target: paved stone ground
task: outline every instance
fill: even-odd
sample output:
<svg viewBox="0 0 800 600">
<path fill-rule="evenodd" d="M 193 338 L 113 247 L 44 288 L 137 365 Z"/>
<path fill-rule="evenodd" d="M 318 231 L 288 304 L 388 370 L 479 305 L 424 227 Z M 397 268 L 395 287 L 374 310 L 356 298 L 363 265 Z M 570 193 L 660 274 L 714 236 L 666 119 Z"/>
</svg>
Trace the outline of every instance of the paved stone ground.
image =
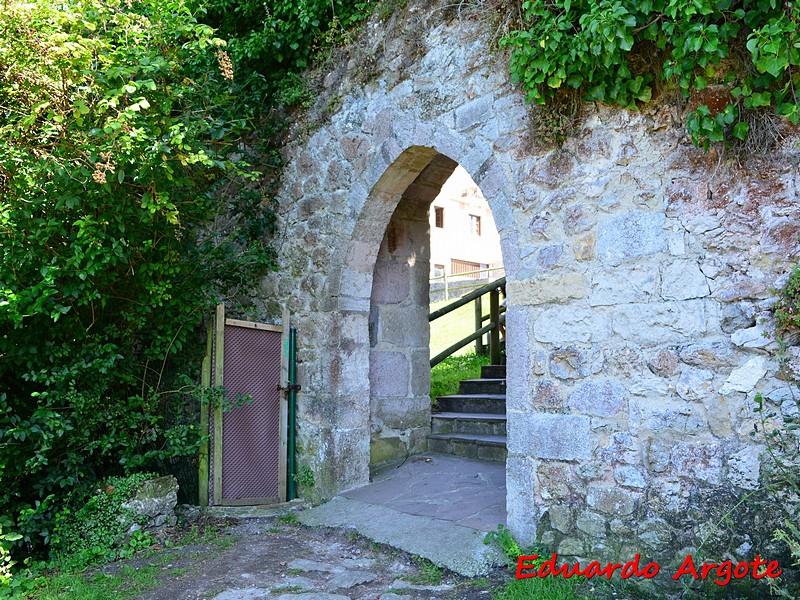
<svg viewBox="0 0 800 600">
<path fill-rule="evenodd" d="M 413 556 L 385 545 L 375 543 L 351 531 L 334 528 L 314 528 L 282 522 L 274 517 L 254 517 L 240 520 L 226 535 L 236 540 L 229 548 L 221 549 L 213 543 L 187 547 L 164 556 L 133 561 L 134 568 L 161 564 L 160 587 L 142 596 L 139 600 L 254 600 L 263 598 L 289 600 L 489 600 L 492 590 L 501 587 L 508 576 L 505 571 L 495 570 L 487 577 L 470 579 L 436 568 Z"/>
<path fill-rule="evenodd" d="M 483 531 L 494 531 L 500 523 L 506 525 L 506 503 L 505 464 L 461 458 L 432 453 L 411 457 L 398 468 L 390 468 L 376 475 L 370 485 L 342 494 L 347 498 L 370 504 L 383 506 L 406 514 L 430 517 Z"/>
<path fill-rule="evenodd" d="M 372 484 L 346 493 L 325 504 L 302 512 L 298 517 L 306 525 L 350 528 L 371 539 L 428 559 L 435 564 L 465 576 L 472 577 L 487 574 L 495 567 L 505 563 L 498 549 L 483 544 L 484 532 L 496 530 L 498 525 L 505 522 L 505 473 L 503 464 L 435 454 L 413 456 L 399 467 L 389 469 L 376 476 Z"/>
<path fill-rule="evenodd" d="M 501 586 L 508 573 L 495 567 L 505 564 L 498 550 L 483 543 L 484 534 L 505 522 L 505 481 L 504 464 L 433 454 L 410 457 L 405 463 L 376 475 L 373 483 L 310 509 L 301 503 L 262 508 L 215 508 L 211 515 L 240 517 L 230 533 L 237 540 L 226 551 L 212 545 L 185 548 L 173 556 L 163 568 L 162 587 L 143 596 L 141 600 L 253 600 L 263 598 L 287 600 L 413 600 L 423 599 L 476 600 L 490 598 L 490 591 Z"/>
</svg>

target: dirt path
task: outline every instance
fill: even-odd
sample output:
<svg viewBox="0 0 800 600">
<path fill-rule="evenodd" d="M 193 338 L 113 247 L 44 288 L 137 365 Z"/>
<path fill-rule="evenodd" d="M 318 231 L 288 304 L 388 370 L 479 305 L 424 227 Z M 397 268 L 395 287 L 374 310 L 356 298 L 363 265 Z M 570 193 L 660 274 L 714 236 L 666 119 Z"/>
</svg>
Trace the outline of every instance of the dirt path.
<svg viewBox="0 0 800 600">
<path fill-rule="evenodd" d="M 134 562 L 135 566 L 161 565 L 160 587 L 142 596 L 140 600 L 253 600 L 263 598 L 286 600 L 405 600 L 429 599 L 490 600 L 490 590 L 500 588 L 508 574 L 499 569 L 488 577 L 473 580 L 442 571 L 429 563 L 392 548 L 374 543 L 354 533 L 339 529 L 306 527 L 291 523 L 282 523 L 273 518 L 241 519 L 223 534 L 219 541 L 192 545 Z"/>
</svg>

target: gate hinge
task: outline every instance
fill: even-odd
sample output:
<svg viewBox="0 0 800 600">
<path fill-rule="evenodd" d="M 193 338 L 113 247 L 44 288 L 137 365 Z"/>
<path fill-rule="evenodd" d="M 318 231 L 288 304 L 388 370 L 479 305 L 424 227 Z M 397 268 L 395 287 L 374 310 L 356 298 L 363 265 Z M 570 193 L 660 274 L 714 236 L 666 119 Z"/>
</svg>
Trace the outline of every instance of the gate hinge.
<svg viewBox="0 0 800 600">
<path fill-rule="evenodd" d="M 285 386 L 278 385 L 277 388 L 280 391 L 293 391 L 297 392 L 301 391 L 301 385 L 299 384 L 294 384 Z"/>
</svg>

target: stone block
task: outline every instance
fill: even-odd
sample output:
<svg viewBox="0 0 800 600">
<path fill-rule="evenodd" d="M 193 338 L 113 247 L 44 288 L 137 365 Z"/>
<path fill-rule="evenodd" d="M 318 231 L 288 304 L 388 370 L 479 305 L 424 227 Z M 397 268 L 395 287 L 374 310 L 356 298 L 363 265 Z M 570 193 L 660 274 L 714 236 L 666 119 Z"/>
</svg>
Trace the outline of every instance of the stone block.
<svg viewBox="0 0 800 600">
<path fill-rule="evenodd" d="M 657 551 L 666 548 L 672 540 L 672 533 L 669 524 L 661 518 L 651 518 L 640 523 L 638 537 L 650 550 Z"/>
<path fill-rule="evenodd" d="M 388 438 L 380 438 L 372 440 L 370 446 L 370 465 L 374 467 L 384 464 L 388 464 L 402 460 L 407 456 L 408 450 L 404 441 L 399 437 L 390 437 Z"/>
<path fill-rule="evenodd" d="M 657 289 L 656 283 L 657 277 L 657 272 L 646 267 L 633 265 L 629 267 L 603 270 L 596 272 L 592 278 L 589 302 L 591 306 L 606 306 L 610 305 L 648 302 L 656 295 Z"/>
<path fill-rule="evenodd" d="M 797 245 L 797 241 L 800 236 L 800 228 L 797 223 L 797 219 L 784 216 L 782 217 L 772 217 L 766 221 L 763 234 L 759 243 L 762 252 L 769 254 L 774 254 L 781 260 L 785 260 L 790 257 L 797 256 L 798 250 Z"/>
<path fill-rule="evenodd" d="M 400 431 L 413 428 L 430 427 L 430 402 L 428 398 L 397 398 L 392 400 L 379 401 L 375 411 L 385 427 Z"/>
<path fill-rule="evenodd" d="M 597 373 L 602 370 L 604 362 L 604 357 L 602 351 L 583 351 L 572 345 L 549 354 L 549 370 L 551 375 L 559 379 L 565 380 L 583 378 Z"/>
<path fill-rule="evenodd" d="M 559 544 L 557 551 L 558 554 L 564 556 L 581 556 L 584 551 L 583 544 L 580 540 L 572 538 L 564 538 Z"/>
<path fill-rule="evenodd" d="M 508 525 L 516 539 L 524 545 L 532 544 L 536 539 L 536 521 L 534 517 L 538 512 L 535 494 L 535 462 L 532 458 L 509 455 L 506 462 L 506 480 L 507 492 L 506 496 Z"/>
<path fill-rule="evenodd" d="M 378 327 L 378 342 L 391 344 L 403 348 L 427 347 L 429 342 L 429 329 L 426 324 L 428 312 L 428 307 L 412 306 L 384 305 L 378 307 L 377 317 Z"/>
<path fill-rule="evenodd" d="M 506 344 L 507 366 L 507 406 L 515 405 L 521 411 L 528 400 L 531 384 L 529 363 L 532 352 L 530 347 L 528 322 L 529 316 L 529 310 L 521 307 L 509 306 L 506 312 L 506 331 L 507 335 Z"/>
<path fill-rule="evenodd" d="M 537 265 L 542 269 L 547 270 L 554 268 L 559 262 L 563 255 L 564 249 L 563 244 L 556 244 L 552 245 L 546 246 L 544 248 L 540 249 L 537 255 L 536 260 Z"/>
<path fill-rule="evenodd" d="M 543 409 L 547 410 L 558 409 L 563 406 L 563 399 L 558 384 L 553 381 L 544 379 L 536 382 L 531 392 L 531 403 L 534 409 Z"/>
<path fill-rule="evenodd" d="M 604 341 L 610 337 L 611 333 L 607 317 L 588 308 L 560 306 L 545 310 L 535 321 L 533 330 L 535 338 L 541 342 L 557 343 L 586 342 L 597 342 Z"/>
<path fill-rule="evenodd" d="M 639 459 L 638 446 L 638 440 L 628 432 L 617 432 L 611 435 L 610 441 L 603 454 L 609 456 L 609 461 L 615 463 L 625 463 L 629 464 L 638 463 Z"/>
<path fill-rule="evenodd" d="M 573 530 L 572 517 L 572 513 L 568 506 L 564 505 L 555 505 L 549 508 L 550 523 L 551 527 L 563 533 L 569 533 Z"/>
<path fill-rule="evenodd" d="M 717 299 L 726 303 L 736 302 L 741 300 L 766 298 L 768 295 L 768 287 L 764 281 L 740 275 L 735 275 L 725 279 L 718 279 L 716 287 L 712 295 Z"/>
<path fill-rule="evenodd" d="M 576 525 L 577 529 L 594 537 L 606 537 L 606 519 L 602 516 L 593 512 L 587 511 L 580 514 L 576 520 Z"/>
<path fill-rule="evenodd" d="M 707 421 L 712 434 L 718 437 L 726 437 L 732 435 L 733 431 L 732 426 L 730 412 L 727 398 L 714 394 L 701 399 L 706 409 Z"/>
<path fill-rule="evenodd" d="M 754 357 L 747 361 L 742 367 L 733 370 L 728 378 L 720 390 L 720 394 L 724 396 L 736 392 L 750 392 L 767 372 L 766 366 L 766 359 L 763 357 Z"/>
<path fill-rule="evenodd" d="M 774 330 L 770 323 L 757 322 L 755 326 L 737 330 L 732 333 L 731 340 L 736 346 L 746 349 L 752 349 L 777 350 L 779 346 L 773 337 L 772 333 Z"/>
<path fill-rule="evenodd" d="M 559 499 L 564 499 L 570 496 L 576 486 L 576 481 L 572 471 L 572 466 L 568 464 L 547 462 L 541 465 L 538 470 L 539 492 L 543 499 L 550 500 L 554 498 Z"/>
<path fill-rule="evenodd" d="M 366 485 L 369 481 L 370 434 L 368 428 L 339 429 L 321 432 L 316 437 L 321 447 L 325 448 L 325 453 L 321 455 L 319 467 L 320 473 L 319 484 L 315 483 L 314 490 L 322 497 L 331 497 L 340 491 Z"/>
<path fill-rule="evenodd" d="M 578 273 L 570 273 L 562 276 L 545 278 L 537 278 L 518 281 L 510 281 L 507 286 L 509 303 L 534 306 L 542 304 L 557 303 L 565 303 L 573 299 L 579 299 L 586 296 L 587 290 L 583 276 Z"/>
<path fill-rule="evenodd" d="M 695 435 L 707 429 L 707 423 L 704 409 L 696 404 L 688 404 L 684 402 L 672 402 L 668 401 L 655 404 L 645 398 L 645 402 L 641 402 L 636 406 L 642 415 L 643 427 L 654 433 L 672 432 L 683 435 Z"/>
<path fill-rule="evenodd" d="M 690 300 L 682 302 L 668 302 L 656 304 L 634 304 L 616 307 L 612 315 L 613 332 L 624 340 L 647 344 L 677 343 L 702 336 L 706 331 L 706 311 L 704 302 L 700 300 Z"/>
<path fill-rule="evenodd" d="M 740 302 L 725 304 L 721 307 L 720 326 L 723 332 L 731 334 L 739 329 L 744 329 L 752 327 L 756 324 L 756 309 L 753 303 L 744 301 L 746 302 Z"/>
<path fill-rule="evenodd" d="M 487 120 L 491 116 L 494 99 L 491 93 L 474 99 L 466 103 L 455 110 L 455 123 L 457 131 L 462 131 Z"/>
<path fill-rule="evenodd" d="M 573 243 L 573 253 L 577 261 L 584 262 L 591 260 L 595 257 L 596 247 L 596 236 L 593 232 L 575 239 Z"/>
<path fill-rule="evenodd" d="M 400 304 L 408 298 L 410 290 L 410 268 L 406 261 L 388 261 L 382 260 L 376 264 L 372 287 L 372 300 L 378 304 Z"/>
<path fill-rule="evenodd" d="M 665 266 L 661 273 L 661 297 L 668 300 L 685 300 L 705 297 L 710 295 L 710 289 L 706 278 L 696 261 L 690 260 L 679 260 Z"/>
<path fill-rule="evenodd" d="M 599 224 L 597 244 L 597 254 L 601 261 L 611 264 L 617 264 L 626 259 L 641 257 L 667 251 L 667 245 L 666 236 L 663 228 L 665 223 L 665 215 L 661 213 L 652 213 L 633 211 L 611 217 Z"/>
<path fill-rule="evenodd" d="M 629 465 L 625 465 L 614 468 L 614 480 L 622 486 L 640 489 L 644 489 L 646 486 L 646 480 L 641 470 L 636 467 Z"/>
<path fill-rule="evenodd" d="M 711 395 L 714 391 L 713 381 L 714 375 L 712 371 L 690 367 L 686 367 L 680 374 L 676 387 L 676 391 L 679 396 L 686 400 L 701 400 L 706 397 Z"/>
<path fill-rule="evenodd" d="M 482 167 L 480 171 L 484 174 L 476 180 L 485 197 L 490 198 L 497 194 L 509 184 L 508 178 L 500 162 L 491 162 L 491 166 L 487 168 Z M 494 161 L 491 157 L 487 162 Z"/>
<path fill-rule="evenodd" d="M 672 449 L 670 461 L 675 473 L 679 476 L 698 480 L 713 484 L 721 484 L 722 458 L 722 449 L 720 445 L 715 443 L 679 443 Z"/>
<path fill-rule="evenodd" d="M 676 372 L 678 364 L 678 357 L 674 352 L 667 350 L 662 350 L 649 360 L 648 359 L 647 365 L 650 371 L 655 374 L 662 377 L 670 377 Z"/>
<path fill-rule="evenodd" d="M 178 482 L 174 476 L 169 475 L 148 480 L 140 484 L 132 498 L 123 504 L 122 508 L 146 519 L 143 529 L 159 528 L 166 523 L 175 524 L 174 510 L 177 504 Z M 131 525 L 130 533 L 143 527 L 139 523 L 126 522 Z"/>
<path fill-rule="evenodd" d="M 651 471 L 657 473 L 663 473 L 668 469 L 670 462 L 670 455 L 672 448 L 672 443 L 668 440 L 660 438 L 648 438 L 645 443 L 645 450 L 644 454 L 646 467 Z"/>
<path fill-rule="evenodd" d="M 592 210 L 588 206 L 581 204 L 577 204 L 567 207 L 564 211 L 564 219 L 563 224 L 565 232 L 569 234 L 578 234 L 590 230 L 597 222 Z"/>
<path fill-rule="evenodd" d="M 734 486 L 748 490 L 756 490 L 759 486 L 759 482 L 761 463 L 760 456 L 765 450 L 763 446 L 757 445 L 743 448 L 735 453 L 728 457 L 728 479 Z"/>
<path fill-rule="evenodd" d="M 634 512 L 638 495 L 628 491 L 615 487 L 610 487 L 603 485 L 592 485 L 588 487 L 587 496 L 587 505 L 596 511 L 604 514 L 618 516 L 625 516 L 630 515 Z"/>
<path fill-rule="evenodd" d="M 569 398 L 569 404 L 570 408 L 589 415 L 609 417 L 617 415 L 624 408 L 624 395 L 625 391 L 622 385 L 615 381 L 609 380 L 601 380 L 599 381 L 586 381 L 577 386 Z"/>
<path fill-rule="evenodd" d="M 591 423 L 589 417 L 571 415 L 508 413 L 508 444 L 509 452 L 538 458 L 562 460 L 589 460 L 593 450 L 593 443 L 590 427 Z"/>
<path fill-rule="evenodd" d="M 722 367 L 732 367 L 737 365 L 738 361 L 736 355 L 724 345 L 720 343 L 701 342 L 692 344 L 681 349 L 679 354 L 680 360 L 687 364 L 705 369 L 718 369 Z"/>
<path fill-rule="evenodd" d="M 422 398 L 423 397 L 429 400 L 430 388 L 430 351 L 428 347 L 411 351 L 411 395 Z"/>
<path fill-rule="evenodd" d="M 370 356 L 370 367 L 369 376 L 372 395 L 376 397 L 398 397 L 407 396 L 409 391 L 409 363 L 407 358 L 404 354 L 397 352 L 371 351 Z"/>
</svg>

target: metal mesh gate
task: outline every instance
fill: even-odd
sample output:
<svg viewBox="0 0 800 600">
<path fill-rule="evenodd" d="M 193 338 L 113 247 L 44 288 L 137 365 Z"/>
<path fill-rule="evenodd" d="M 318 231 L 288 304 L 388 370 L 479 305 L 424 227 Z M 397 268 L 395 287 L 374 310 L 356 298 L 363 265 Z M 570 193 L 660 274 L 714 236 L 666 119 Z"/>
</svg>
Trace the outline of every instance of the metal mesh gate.
<svg viewBox="0 0 800 600">
<path fill-rule="evenodd" d="M 252 505 L 279 502 L 285 499 L 285 412 L 279 387 L 282 375 L 282 358 L 283 340 L 281 327 L 224 318 L 224 313 L 218 309 L 215 340 L 214 381 L 226 389 L 226 401 L 235 405 L 224 412 L 219 406 L 213 411 L 212 428 L 213 459 L 210 465 L 210 500 L 216 505 Z M 250 396 L 251 402 L 242 402 L 244 396 Z"/>
</svg>

